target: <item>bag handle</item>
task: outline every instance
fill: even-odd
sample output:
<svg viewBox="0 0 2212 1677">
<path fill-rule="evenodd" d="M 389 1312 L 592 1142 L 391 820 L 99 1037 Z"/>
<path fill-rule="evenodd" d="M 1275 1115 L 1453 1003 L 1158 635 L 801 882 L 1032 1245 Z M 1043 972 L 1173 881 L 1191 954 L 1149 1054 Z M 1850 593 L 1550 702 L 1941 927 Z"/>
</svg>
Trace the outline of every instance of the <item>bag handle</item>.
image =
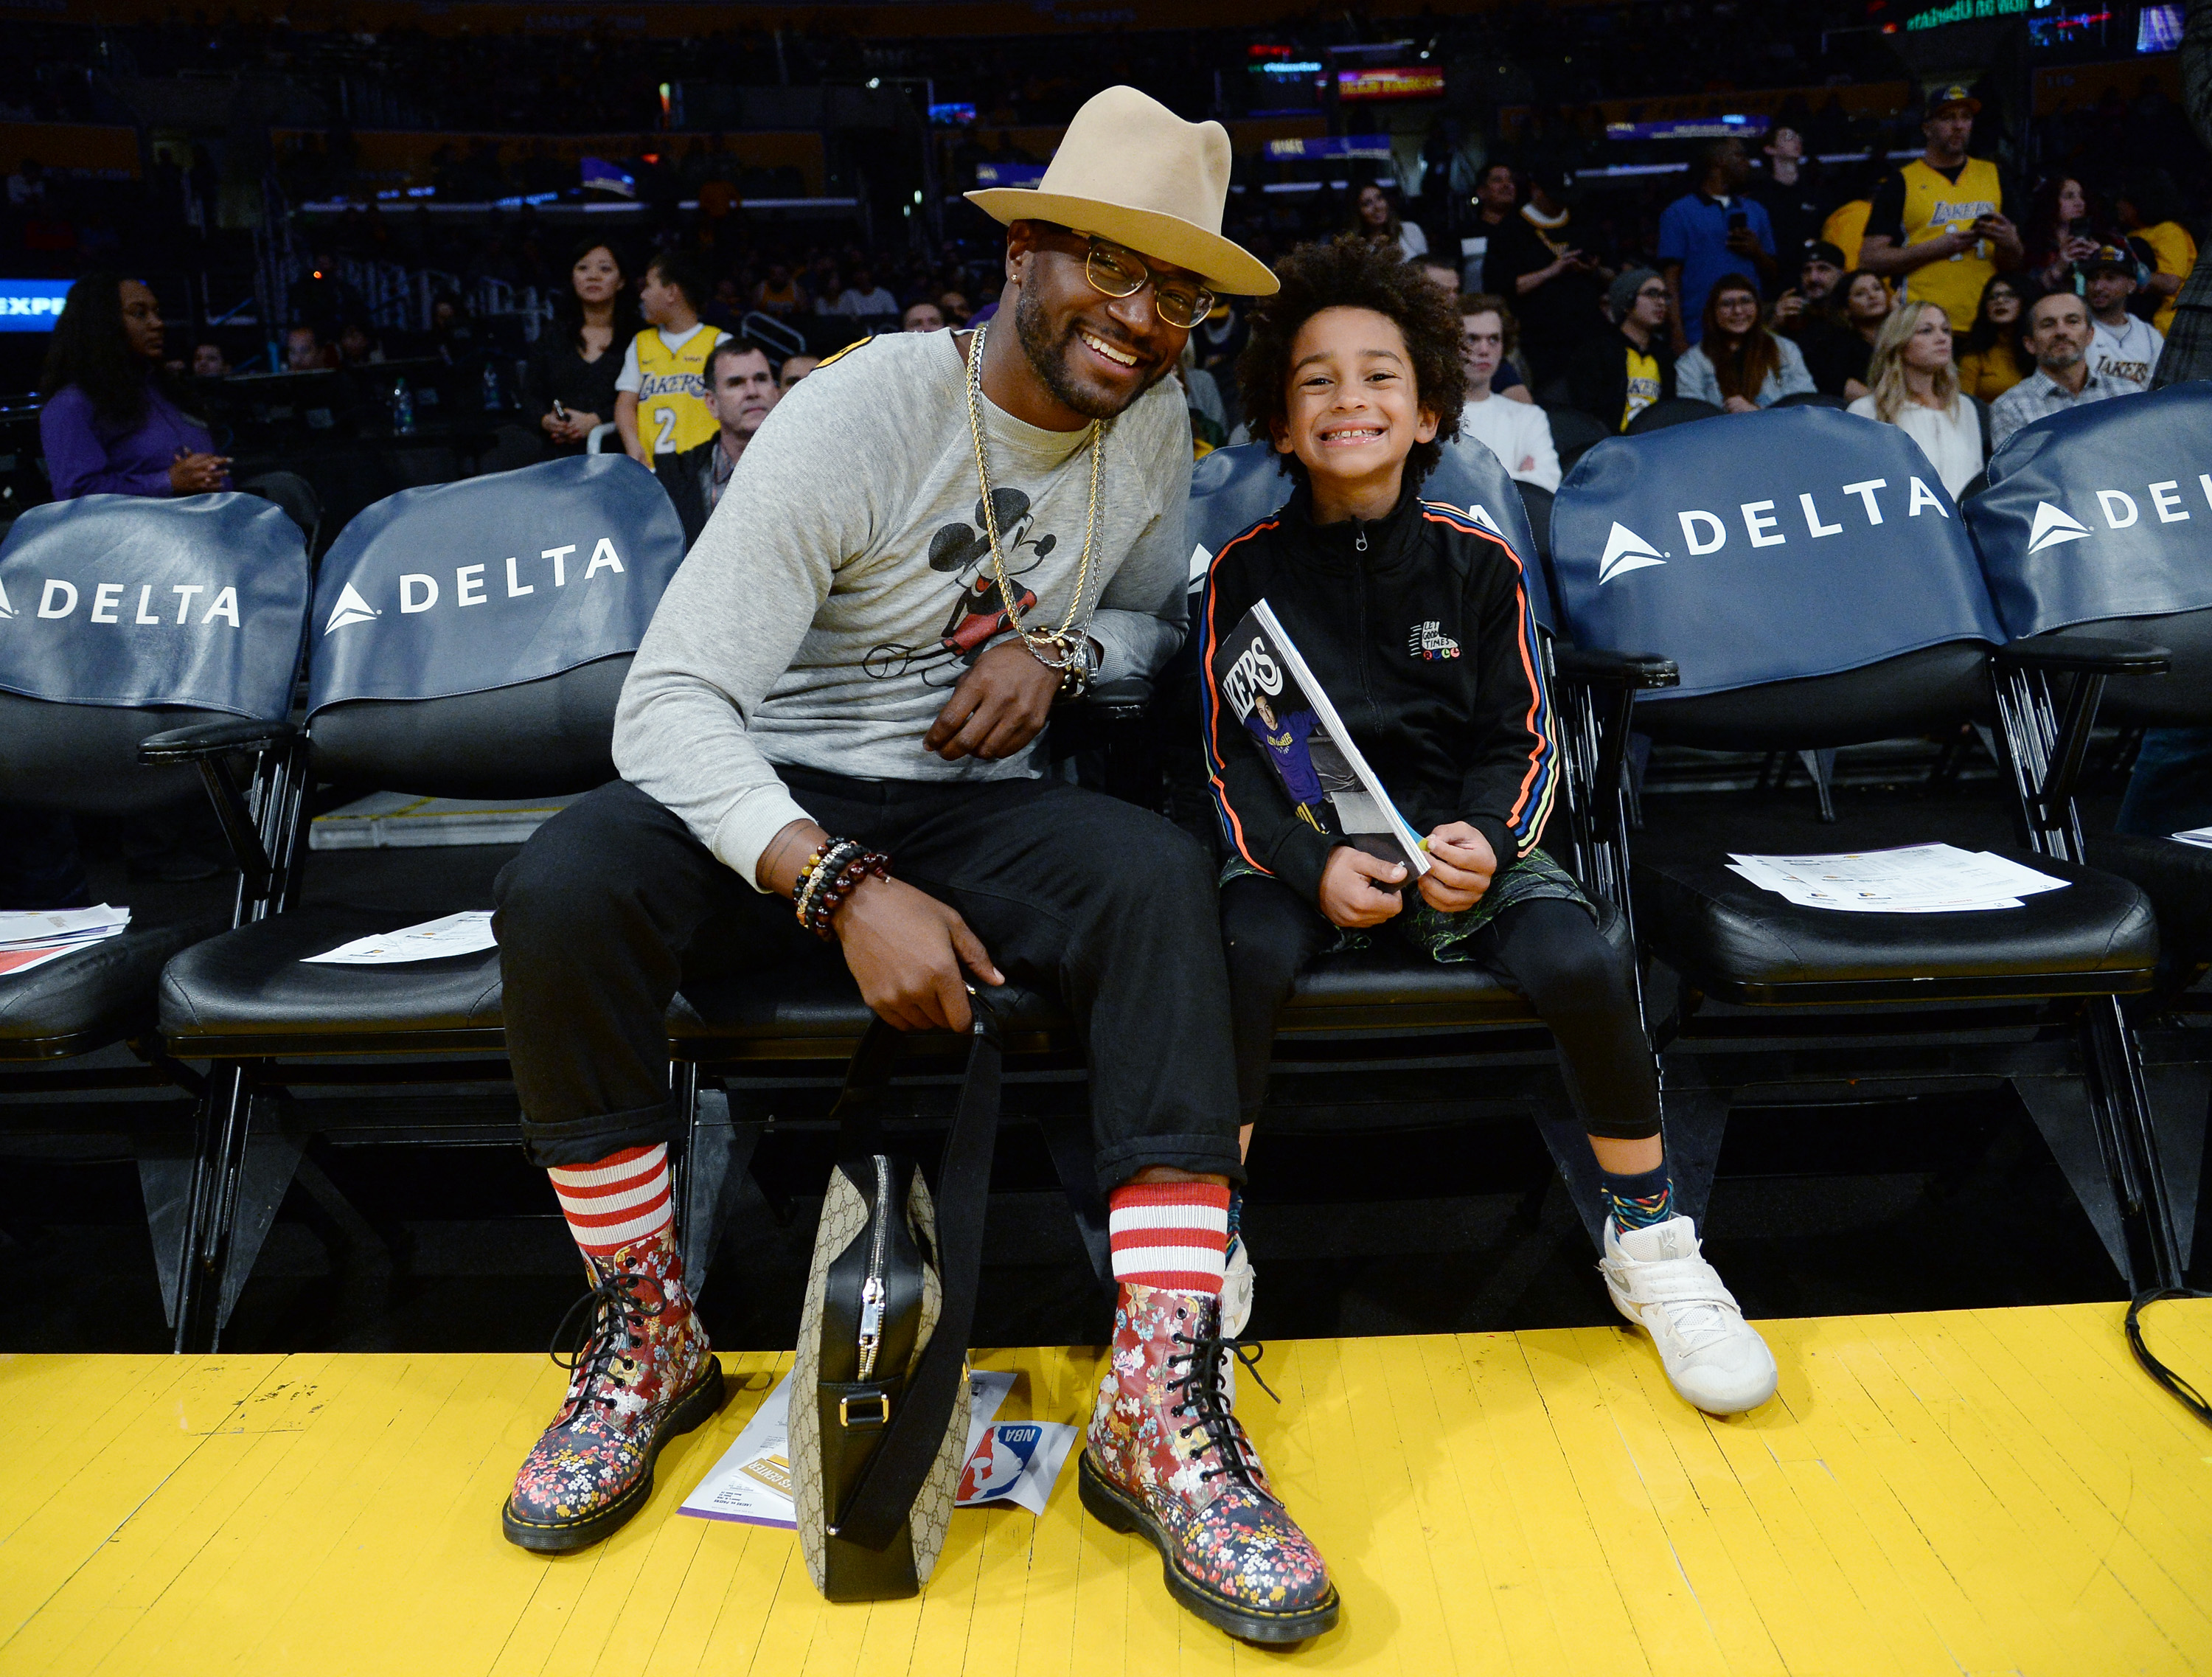
<svg viewBox="0 0 2212 1677">
<path fill-rule="evenodd" d="M 941 1163 L 935 1206 L 942 1297 L 939 1321 L 910 1381 L 902 1405 L 841 1515 L 827 1526 L 830 1536 L 880 1552 L 902 1532 L 938 1454 L 963 1380 L 976 1301 L 991 1164 L 1000 1106 L 1003 1050 L 999 1020 L 990 1003 L 971 990 L 972 1030 L 964 1085 Z M 877 1151 L 883 1096 L 900 1047 L 900 1033 L 879 1018 L 872 1023 L 858 1050 L 833 1115 L 838 1120 L 845 1155 Z"/>
</svg>

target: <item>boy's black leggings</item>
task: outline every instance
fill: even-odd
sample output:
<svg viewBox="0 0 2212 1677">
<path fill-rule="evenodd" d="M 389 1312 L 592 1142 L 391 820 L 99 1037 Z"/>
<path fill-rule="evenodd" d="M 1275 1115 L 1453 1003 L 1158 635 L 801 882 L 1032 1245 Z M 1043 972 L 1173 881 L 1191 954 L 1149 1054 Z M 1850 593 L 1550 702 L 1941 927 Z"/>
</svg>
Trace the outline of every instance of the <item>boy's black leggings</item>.
<svg viewBox="0 0 2212 1677">
<path fill-rule="evenodd" d="M 1626 958 L 1605 941 L 1583 906 L 1561 899 L 1534 899 L 1504 908 L 1477 936 L 1474 948 L 1482 963 L 1528 998 L 1558 1041 L 1566 1082 L 1585 1127 L 1593 1135 L 1621 1139 L 1647 1139 L 1661 1129 L 1659 1094 L 1655 1061 L 1637 1011 Z M 1276 878 L 1249 874 L 1231 880 L 1221 890 L 1221 918 L 1227 957 L 1241 1121 L 1254 1122 L 1265 1100 L 1275 1019 L 1298 974 L 1333 943 L 1338 933 L 1316 907 Z M 1387 924 L 1371 935 L 1393 936 Z"/>
</svg>

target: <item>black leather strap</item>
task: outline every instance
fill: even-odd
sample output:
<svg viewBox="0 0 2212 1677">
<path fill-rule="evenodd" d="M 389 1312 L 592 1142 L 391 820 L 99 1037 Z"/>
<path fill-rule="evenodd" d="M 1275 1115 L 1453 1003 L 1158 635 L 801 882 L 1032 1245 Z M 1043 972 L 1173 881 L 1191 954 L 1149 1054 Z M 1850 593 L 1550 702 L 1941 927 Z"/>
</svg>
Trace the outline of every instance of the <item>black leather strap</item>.
<svg viewBox="0 0 2212 1677">
<path fill-rule="evenodd" d="M 860 1546 L 880 1551 L 901 1534 L 938 1453 L 963 1381 L 975 1304 L 992 1158 L 1000 1107 L 1002 1049 L 998 1018 L 981 995 L 973 998 L 974 1024 L 964 1085 L 941 1164 L 935 1206 L 942 1297 L 939 1318 L 910 1381 L 904 1402 L 846 1506 L 828 1522 L 831 1534 Z M 863 1038 L 836 1109 L 844 1153 L 877 1150 L 883 1094 L 898 1051 L 899 1034 L 878 1018 Z"/>
</svg>

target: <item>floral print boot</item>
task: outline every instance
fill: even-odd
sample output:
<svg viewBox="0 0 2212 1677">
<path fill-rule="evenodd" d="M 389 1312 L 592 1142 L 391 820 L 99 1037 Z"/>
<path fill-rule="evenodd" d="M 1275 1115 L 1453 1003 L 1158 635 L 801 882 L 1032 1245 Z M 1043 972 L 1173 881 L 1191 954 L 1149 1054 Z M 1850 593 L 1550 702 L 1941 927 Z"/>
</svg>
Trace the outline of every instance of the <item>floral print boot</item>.
<svg viewBox="0 0 2212 1677">
<path fill-rule="evenodd" d="M 556 1336 L 555 1361 L 573 1370 L 562 1407 L 524 1462 L 502 1513 L 505 1536 L 518 1546 L 538 1552 L 563 1553 L 587 1546 L 612 1534 L 645 1505 L 652 1492 L 655 1459 L 668 1441 L 709 1419 L 724 1403 L 724 1379 L 683 1280 L 681 1258 L 668 1230 L 607 1256 L 585 1260 L 595 1285 L 570 1311 Z M 561 1345 L 586 1311 L 581 1340 L 564 1356 Z"/>
<path fill-rule="evenodd" d="M 1109 1366 L 1102 1380 L 1079 1473 L 1084 1505 L 1111 1529 L 1145 1535 L 1160 1552 L 1170 1594 L 1200 1619 L 1235 1636 L 1261 1644 L 1297 1642 L 1334 1627 L 1340 1600 L 1322 1559 L 1271 1490 L 1253 1445 L 1231 1413 L 1223 1374 L 1224 1354 L 1237 1347 L 1221 1334 L 1218 1298 L 1122 1284 Z"/>
</svg>

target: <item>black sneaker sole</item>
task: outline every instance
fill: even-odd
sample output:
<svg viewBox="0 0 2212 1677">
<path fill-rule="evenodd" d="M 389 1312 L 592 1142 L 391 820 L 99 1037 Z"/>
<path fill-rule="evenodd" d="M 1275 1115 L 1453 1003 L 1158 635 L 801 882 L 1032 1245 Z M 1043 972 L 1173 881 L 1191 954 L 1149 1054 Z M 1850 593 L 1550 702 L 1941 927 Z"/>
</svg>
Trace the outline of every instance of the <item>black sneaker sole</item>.
<svg viewBox="0 0 2212 1677">
<path fill-rule="evenodd" d="M 591 1515 L 570 1522 L 543 1522 L 526 1521 L 517 1516 L 511 1498 L 502 1509 L 502 1532 L 509 1541 L 532 1552 L 558 1555 L 585 1549 L 605 1539 L 629 1522 L 651 1498 L 658 1456 L 669 1441 L 699 1426 L 716 1414 L 726 1401 L 726 1387 L 718 1358 L 710 1354 L 705 1369 L 672 1408 L 647 1450 L 642 1474 L 618 1499 Z"/>
<path fill-rule="evenodd" d="M 1162 1555 L 1164 1583 L 1172 1597 L 1199 1619 L 1234 1637 L 1258 1644 L 1292 1644 L 1333 1630 L 1338 1621 L 1340 1599 L 1333 1583 L 1323 1602 L 1292 1612 L 1272 1613 L 1222 1596 L 1188 1577 L 1175 1565 L 1173 1540 L 1149 1513 L 1115 1486 L 1095 1467 L 1086 1448 L 1079 1461 L 1079 1486 L 1082 1505 L 1112 1531 L 1146 1537 Z"/>
</svg>

